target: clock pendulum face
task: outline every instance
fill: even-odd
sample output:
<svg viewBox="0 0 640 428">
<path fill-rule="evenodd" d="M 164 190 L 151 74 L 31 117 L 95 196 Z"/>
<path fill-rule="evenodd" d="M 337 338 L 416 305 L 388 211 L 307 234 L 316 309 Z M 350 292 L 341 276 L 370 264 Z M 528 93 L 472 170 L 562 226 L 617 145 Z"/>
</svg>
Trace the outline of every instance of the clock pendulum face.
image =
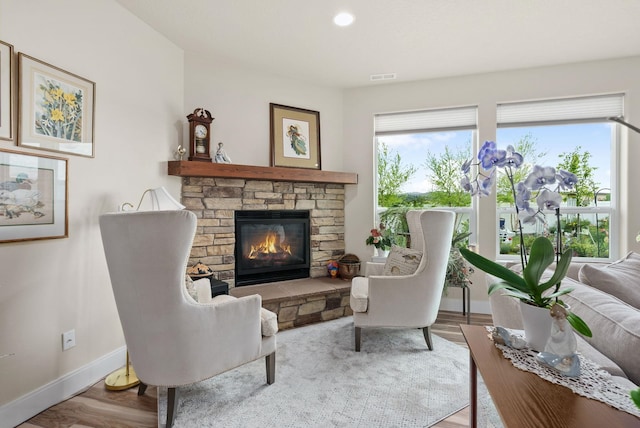
<svg viewBox="0 0 640 428">
<path fill-rule="evenodd" d="M 205 139 L 208 133 L 208 132 L 205 126 L 201 124 L 196 125 L 194 133 L 195 137 L 195 152 L 201 154 L 206 153 L 205 143 Z"/>
<path fill-rule="evenodd" d="M 189 123 L 190 130 L 189 135 L 189 143 L 190 153 L 189 160 L 204 161 L 211 162 L 212 160 L 210 156 L 210 123 L 214 120 L 209 111 L 202 108 L 196 108 L 193 113 L 187 116 Z"/>
</svg>

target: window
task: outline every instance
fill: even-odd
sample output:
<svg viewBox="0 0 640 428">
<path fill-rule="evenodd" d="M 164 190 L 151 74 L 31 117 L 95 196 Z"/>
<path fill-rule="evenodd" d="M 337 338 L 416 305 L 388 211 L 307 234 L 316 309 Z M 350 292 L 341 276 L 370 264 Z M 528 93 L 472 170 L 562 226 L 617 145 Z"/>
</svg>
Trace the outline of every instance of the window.
<svg viewBox="0 0 640 428">
<path fill-rule="evenodd" d="M 399 225 L 399 220 L 409 208 L 439 207 L 451 210 L 458 214 L 456 228 L 458 233 L 475 233 L 475 215 L 472 215 L 474 208 L 471 197 L 460 188 L 461 164 L 471 157 L 473 143 L 476 139 L 477 107 L 466 107 L 375 115 L 375 141 L 377 152 L 376 203 L 381 221 L 392 226 L 399 235 L 395 240 L 400 241 L 407 225 Z"/>
<path fill-rule="evenodd" d="M 615 237 L 618 228 L 615 217 L 617 184 L 616 178 L 617 128 L 606 118 L 622 115 L 623 95 L 612 95 L 531 102 L 499 104 L 497 112 L 498 126 L 496 137 L 498 146 L 503 149 L 510 144 L 525 157 L 522 174 L 526 175 L 533 165 L 550 166 L 577 174 L 579 180 L 574 190 L 562 193 L 561 217 L 559 223 L 552 212 L 547 211 L 545 221 L 532 225 L 525 225 L 523 229 L 525 242 L 531 241 L 538 236 L 548 236 L 554 243 L 560 234 L 563 249 L 571 248 L 575 257 L 600 258 L 610 259 L 616 256 L 612 252 L 611 239 Z M 513 196 L 506 190 L 504 178 L 499 175 L 496 195 L 497 201 L 498 240 L 499 252 L 504 255 L 517 253 L 520 237 L 514 233 L 517 229 Z"/>
</svg>

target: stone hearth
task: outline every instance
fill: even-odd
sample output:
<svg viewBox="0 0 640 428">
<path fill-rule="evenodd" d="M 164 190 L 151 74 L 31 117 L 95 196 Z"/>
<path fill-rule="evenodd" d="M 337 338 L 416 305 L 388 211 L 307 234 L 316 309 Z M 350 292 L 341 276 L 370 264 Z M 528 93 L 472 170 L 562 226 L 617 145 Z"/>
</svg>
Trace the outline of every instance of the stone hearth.
<svg viewBox="0 0 640 428">
<path fill-rule="evenodd" d="M 351 282 L 340 279 L 333 279 L 327 276 L 319 278 L 311 278 L 277 282 L 267 284 L 238 287 L 230 290 L 230 294 L 236 297 L 240 297 L 255 294 L 261 295 L 263 307 L 277 314 L 279 329 L 283 330 L 317 322 L 326 321 L 346 316 L 352 315 L 349 300 Z"/>
</svg>

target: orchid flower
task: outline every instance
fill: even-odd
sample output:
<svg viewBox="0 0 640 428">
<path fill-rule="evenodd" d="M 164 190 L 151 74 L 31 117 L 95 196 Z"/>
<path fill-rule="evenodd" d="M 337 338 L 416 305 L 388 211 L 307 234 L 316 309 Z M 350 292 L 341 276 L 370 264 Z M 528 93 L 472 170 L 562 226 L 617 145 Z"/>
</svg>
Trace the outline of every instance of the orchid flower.
<svg viewBox="0 0 640 428">
<path fill-rule="evenodd" d="M 503 166 L 512 168 L 517 169 L 523 164 L 524 160 L 523 156 L 519 153 L 517 153 L 512 145 L 509 145 L 507 148 Z"/>
<path fill-rule="evenodd" d="M 523 210 L 518 213 L 518 218 L 522 223 L 529 224 L 536 224 L 539 218 L 539 212 L 531 208 L 527 207 L 527 208 Z M 527 204 L 528 206 L 528 201 Z"/>
<path fill-rule="evenodd" d="M 466 161 L 465 161 L 462 166 L 461 169 L 462 171 L 465 175 L 470 173 L 470 169 L 472 162 L 472 160 L 470 159 Z"/>
<path fill-rule="evenodd" d="M 561 195 L 557 192 L 555 192 L 545 188 L 546 189 L 542 189 L 536 199 L 538 206 L 540 210 L 546 209 L 551 210 L 555 210 L 556 208 L 560 208 L 560 206 L 562 199 Z"/>
<path fill-rule="evenodd" d="M 516 195 L 515 202 L 517 207 L 522 210 L 526 210 L 529 206 L 529 201 L 531 197 L 531 192 L 529 188 L 527 188 L 523 182 L 519 182 L 516 186 Z"/>
<path fill-rule="evenodd" d="M 483 169 L 487 170 L 491 170 L 495 166 L 501 167 L 504 166 L 505 160 L 508 153 L 504 150 L 498 150 L 496 147 L 495 142 L 491 141 L 486 141 L 478 154 L 478 158 Z"/>
<path fill-rule="evenodd" d="M 538 165 L 535 165 L 532 171 L 529 175 L 525 180 L 525 185 L 531 189 L 536 190 L 540 189 L 545 186 L 550 184 L 554 184 L 556 179 L 556 172 L 555 168 L 551 167 L 542 167 Z"/>
<path fill-rule="evenodd" d="M 558 181 L 559 188 L 566 190 L 572 189 L 577 185 L 578 179 L 576 175 L 567 171 L 563 170 L 557 170 L 556 178 Z"/>
</svg>

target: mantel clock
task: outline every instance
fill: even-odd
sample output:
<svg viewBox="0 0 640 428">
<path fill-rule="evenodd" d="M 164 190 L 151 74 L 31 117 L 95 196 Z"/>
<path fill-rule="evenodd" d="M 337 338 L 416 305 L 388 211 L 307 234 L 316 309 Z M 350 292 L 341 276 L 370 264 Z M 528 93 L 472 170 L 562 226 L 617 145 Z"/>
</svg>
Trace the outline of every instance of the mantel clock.
<svg viewBox="0 0 640 428">
<path fill-rule="evenodd" d="M 202 108 L 196 108 L 193 113 L 188 115 L 187 118 L 189 122 L 189 161 L 202 161 L 211 162 L 212 160 L 210 156 L 210 124 L 214 119 L 209 111 Z"/>
</svg>

